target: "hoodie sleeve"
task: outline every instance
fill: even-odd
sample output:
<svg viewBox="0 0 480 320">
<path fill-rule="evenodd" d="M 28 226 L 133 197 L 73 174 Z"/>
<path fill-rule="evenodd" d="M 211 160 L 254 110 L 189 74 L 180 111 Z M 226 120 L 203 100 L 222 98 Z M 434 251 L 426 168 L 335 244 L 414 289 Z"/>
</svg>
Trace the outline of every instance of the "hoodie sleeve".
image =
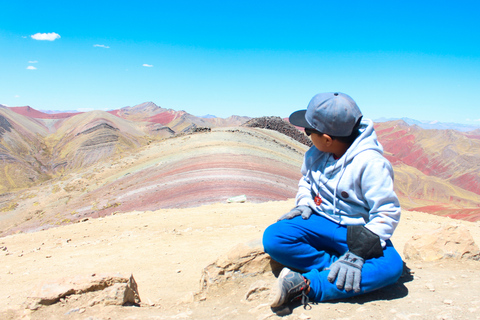
<svg viewBox="0 0 480 320">
<path fill-rule="evenodd" d="M 393 186 L 394 174 L 391 164 L 381 156 L 368 162 L 362 174 L 361 185 L 366 201 L 370 209 L 369 214 L 369 220 L 365 227 L 379 236 L 383 247 L 385 246 L 385 241 L 391 237 L 399 221 L 401 212 L 399 201 L 394 191 Z"/>
</svg>

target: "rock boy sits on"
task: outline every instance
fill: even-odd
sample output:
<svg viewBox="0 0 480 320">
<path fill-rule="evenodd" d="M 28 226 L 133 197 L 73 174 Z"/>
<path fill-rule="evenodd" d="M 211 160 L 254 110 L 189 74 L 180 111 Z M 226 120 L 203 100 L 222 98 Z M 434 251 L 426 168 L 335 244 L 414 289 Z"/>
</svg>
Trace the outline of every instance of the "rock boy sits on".
<svg viewBox="0 0 480 320">
<path fill-rule="evenodd" d="M 318 302 L 349 297 L 373 291 L 397 282 L 403 270 L 403 261 L 389 240 L 399 222 L 401 210 L 398 199 L 393 189 L 393 168 L 383 154 L 383 149 L 378 140 L 371 120 L 362 119 L 362 113 L 353 99 L 344 93 L 322 93 L 314 96 L 305 110 L 297 111 L 290 115 L 290 121 L 293 125 L 304 128 L 315 145 L 306 152 L 302 167 L 295 207 L 266 229 L 263 236 L 264 249 L 274 260 L 286 266 L 278 277 L 271 306 L 278 307 L 300 298 L 305 307 L 309 301 Z"/>
</svg>

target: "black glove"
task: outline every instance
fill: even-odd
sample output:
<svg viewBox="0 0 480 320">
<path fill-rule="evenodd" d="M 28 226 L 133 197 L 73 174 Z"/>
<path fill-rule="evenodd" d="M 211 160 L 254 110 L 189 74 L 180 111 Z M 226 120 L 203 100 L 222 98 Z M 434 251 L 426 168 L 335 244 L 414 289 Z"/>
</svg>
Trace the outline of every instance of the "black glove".
<svg viewBox="0 0 480 320">
<path fill-rule="evenodd" d="M 283 220 L 286 219 L 291 219 L 296 216 L 301 215 L 303 219 L 308 219 L 311 215 L 313 211 L 312 210 L 309 206 L 302 205 L 294 208 L 289 212 L 281 216 L 277 221 Z"/>
<path fill-rule="evenodd" d="M 337 279 L 336 285 L 339 290 L 345 289 L 347 292 L 353 289 L 356 293 L 360 292 L 361 275 L 361 271 L 365 260 L 378 257 L 383 256 L 383 248 L 382 248 L 379 236 L 363 226 L 347 226 L 347 244 L 350 249 L 329 267 L 330 271 L 327 278 L 332 284 Z"/>
</svg>

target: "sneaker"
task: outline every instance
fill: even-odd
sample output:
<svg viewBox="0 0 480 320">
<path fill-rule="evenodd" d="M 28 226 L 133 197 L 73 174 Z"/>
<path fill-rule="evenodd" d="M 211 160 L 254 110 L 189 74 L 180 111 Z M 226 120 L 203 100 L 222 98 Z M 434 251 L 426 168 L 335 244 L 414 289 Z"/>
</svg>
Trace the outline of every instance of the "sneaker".
<svg viewBox="0 0 480 320">
<path fill-rule="evenodd" d="M 301 274 L 293 271 L 285 267 L 282 270 L 277 280 L 277 284 L 273 292 L 273 298 L 271 303 L 271 307 L 275 308 L 291 302 L 297 299 L 300 299 L 305 308 L 309 303 L 309 299 L 306 293 L 308 286 L 309 288 L 308 280 L 304 278 Z"/>
</svg>

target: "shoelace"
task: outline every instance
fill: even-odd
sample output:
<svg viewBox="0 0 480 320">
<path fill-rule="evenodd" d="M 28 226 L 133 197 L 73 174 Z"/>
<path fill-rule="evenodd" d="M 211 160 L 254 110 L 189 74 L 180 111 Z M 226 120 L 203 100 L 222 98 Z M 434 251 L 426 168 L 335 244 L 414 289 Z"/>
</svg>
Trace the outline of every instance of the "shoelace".
<svg viewBox="0 0 480 320">
<path fill-rule="evenodd" d="M 299 295 L 295 296 L 292 300 L 289 301 L 293 301 L 298 299 L 300 300 L 301 298 L 301 303 L 303 306 L 305 310 L 310 310 L 312 308 L 310 304 L 309 303 L 309 297 L 305 294 L 304 290 L 302 290 Z M 308 306 L 308 309 L 307 308 Z"/>
<path fill-rule="evenodd" d="M 301 302 L 305 310 L 308 310 L 312 309 L 311 305 L 309 304 L 310 300 L 309 302 L 309 297 L 306 295 L 304 291 L 302 291 L 301 296 Z M 307 308 L 308 306 L 308 309 Z"/>
<path fill-rule="evenodd" d="M 305 292 L 305 287 L 303 287 L 300 291 L 298 295 L 295 296 L 289 301 L 293 301 L 298 299 L 301 300 L 301 304 L 302 304 L 305 310 L 310 310 L 313 307 L 308 303 L 310 302 L 309 298 Z M 307 286 L 309 286 L 309 282 L 306 278 L 305 281 L 305 282 Z M 308 306 L 308 309 L 307 308 Z"/>
</svg>

